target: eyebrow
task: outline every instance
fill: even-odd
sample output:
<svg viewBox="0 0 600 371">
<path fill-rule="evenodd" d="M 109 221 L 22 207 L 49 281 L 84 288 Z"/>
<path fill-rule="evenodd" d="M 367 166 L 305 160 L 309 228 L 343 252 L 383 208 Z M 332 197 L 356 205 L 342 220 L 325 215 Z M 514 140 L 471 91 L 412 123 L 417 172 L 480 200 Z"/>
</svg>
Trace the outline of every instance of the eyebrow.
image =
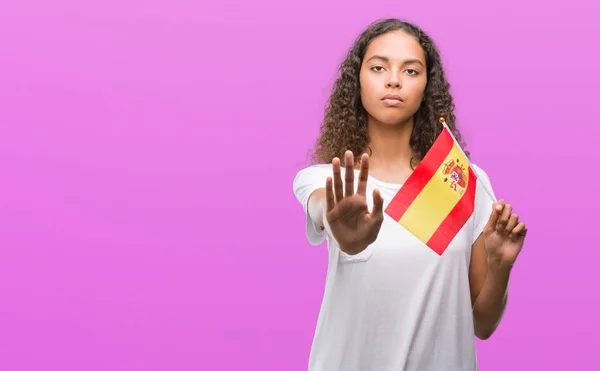
<svg viewBox="0 0 600 371">
<path fill-rule="evenodd" d="M 366 61 L 368 62 L 374 59 L 378 59 L 383 61 L 385 62 L 389 62 L 389 58 L 384 56 L 379 55 L 375 55 L 371 57 Z M 402 65 L 414 63 L 419 64 L 422 66 L 423 66 L 423 62 L 422 62 L 418 59 L 408 59 L 410 60 L 405 60 Z"/>
</svg>

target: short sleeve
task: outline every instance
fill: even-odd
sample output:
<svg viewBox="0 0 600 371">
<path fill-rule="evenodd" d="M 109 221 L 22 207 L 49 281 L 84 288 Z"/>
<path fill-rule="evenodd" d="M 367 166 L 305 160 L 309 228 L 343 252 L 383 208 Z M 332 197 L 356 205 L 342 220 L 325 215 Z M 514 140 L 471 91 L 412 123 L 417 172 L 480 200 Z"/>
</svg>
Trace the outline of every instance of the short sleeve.
<svg viewBox="0 0 600 371">
<path fill-rule="evenodd" d="M 488 221 L 491 214 L 493 205 L 496 197 L 489 177 L 486 172 L 481 169 L 477 165 L 471 164 L 471 166 L 475 171 L 478 179 L 477 184 L 474 215 L 474 222 L 472 239 L 471 243 L 474 243 L 483 231 L 484 228 Z"/>
<path fill-rule="evenodd" d="M 326 231 L 322 229 L 318 222 L 312 220 L 308 213 L 308 202 L 310 197 L 315 190 L 325 187 L 327 177 L 331 175 L 331 165 L 313 165 L 299 171 L 293 181 L 293 190 L 296 198 L 302 206 L 306 217 L 306 233 L 308 241 L 313 245 L 318 245 L 325 241 L 326 235 Z"/>
</svg>

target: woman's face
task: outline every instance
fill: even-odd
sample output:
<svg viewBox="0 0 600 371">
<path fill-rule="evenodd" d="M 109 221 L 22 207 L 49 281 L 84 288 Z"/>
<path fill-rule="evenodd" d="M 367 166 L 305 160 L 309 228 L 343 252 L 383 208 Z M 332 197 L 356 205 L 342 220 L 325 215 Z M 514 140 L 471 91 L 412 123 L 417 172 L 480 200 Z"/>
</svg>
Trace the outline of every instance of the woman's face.
<svg viewBox="0 0 600 371">
<path fill-rule="evenodd" d="M 364 107 L 372 120 L 389 125 L 395 125 L 406 121 L 416 113 L 421 104 L 427 82 L 427 77 L 424 51 L 416 39 L 412 36 L 400 30 L 387 33 L 372 40 L 364 57 L 360 72 L 361 99 Z"/>
</svg>

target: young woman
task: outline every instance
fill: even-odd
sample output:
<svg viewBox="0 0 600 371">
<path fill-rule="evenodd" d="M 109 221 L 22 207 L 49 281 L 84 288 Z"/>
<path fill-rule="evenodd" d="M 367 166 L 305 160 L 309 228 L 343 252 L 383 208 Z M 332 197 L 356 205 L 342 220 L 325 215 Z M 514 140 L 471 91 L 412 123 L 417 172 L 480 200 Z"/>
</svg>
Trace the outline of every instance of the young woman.
<svg viewBox="0 0 600 371">
<path fill-rule="evenodd" d="M 492 189 L 485 171 L 473 164 L 479 177 L 473 214 L 441 256 L 433 251 L 384 213 L 385 207 L 424 157 L 442 129 L 439 119 L 443 117 L 457 141 L 462 141 L 455 124 L 454 107 L 437 49 L 431 39 L 417 26 L 395 19 L 388 19 L 373 24 L 359 36 L 343 63 L 331 96 L 314 155 L 315 164 L 300 171 L 294 181 L 294 191 L 306 214 L 306 233 L 311 245 L 328 241 L 329 264 L 324 296 L 309 360 L 309 369 L 315 371 L 474 371 L 478 369 L 475 338 L 488 339 L 500 322 L 507 300 L 507 289 L 511 268 L 522 248 L 526 229 L 510 205 L 502 200 L 495 202 L 482 188 Z"/>
</svg>

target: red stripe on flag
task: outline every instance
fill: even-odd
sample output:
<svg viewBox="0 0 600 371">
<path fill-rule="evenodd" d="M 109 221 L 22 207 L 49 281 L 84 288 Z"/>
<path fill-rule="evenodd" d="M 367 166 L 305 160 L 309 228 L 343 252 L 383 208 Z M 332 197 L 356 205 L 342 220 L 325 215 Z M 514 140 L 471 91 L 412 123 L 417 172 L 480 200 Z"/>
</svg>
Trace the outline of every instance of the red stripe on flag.
<svg viewBox="0 0 600 371">
<path fill-rule="evenodd" d="M 393 219 L 398 222 L 415 199 L 431 179 L 448 155 L 454 144 L 454 140 L 448 132 L 446 128 L 444 128 L 422 161 L 417 167 L 388 205 L 385 211 Z"/>
<path fill-rule="evenodd" d="M 427 243 L 428 246 L 439 255 L 443 253 L 451 242 L 468 220 L 474 211 L 474 207 L 476 191 L 476 185 L 477 177 L 469 165 L 469 175 L 467 187 L 462 197 L 431 237 Z"/>
</svg>

